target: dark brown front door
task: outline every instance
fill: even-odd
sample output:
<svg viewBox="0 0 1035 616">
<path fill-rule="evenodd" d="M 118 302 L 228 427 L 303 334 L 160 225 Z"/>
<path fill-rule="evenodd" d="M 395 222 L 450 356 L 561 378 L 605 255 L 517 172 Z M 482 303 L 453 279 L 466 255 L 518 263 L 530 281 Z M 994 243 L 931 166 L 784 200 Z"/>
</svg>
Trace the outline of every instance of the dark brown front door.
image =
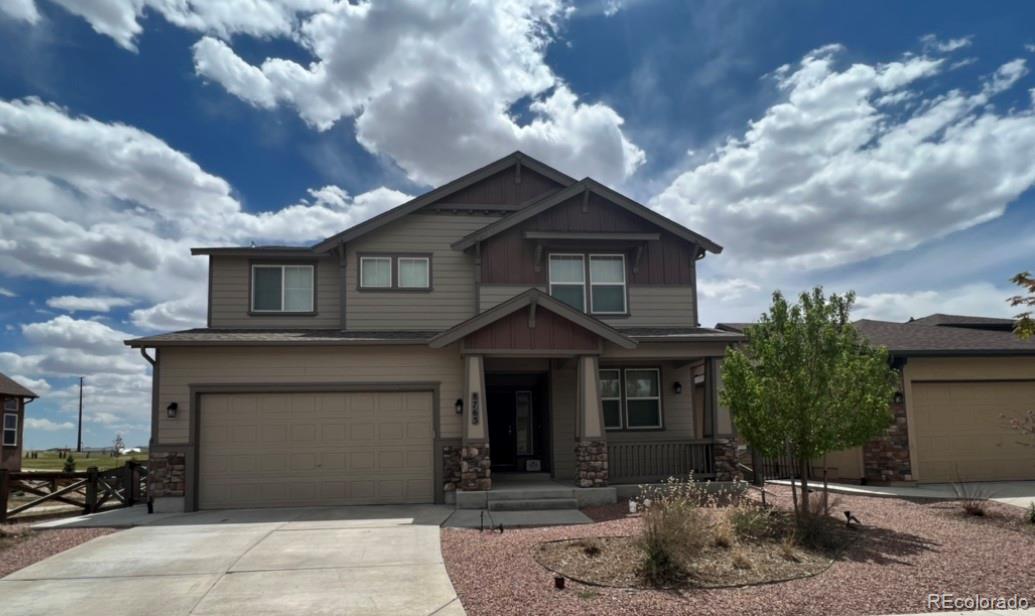
<svg viewBox="0 0 1035 616">
<path fill-rule="evenodd" d="M 547 416 L 545 377 L 537 374 L 517 375 L 490 375 L 486 375 L 490 445 L 490 453 L 493 469 L 504 472 L 547 471 L 549 466 L 546 422 Z"/>
</svg>

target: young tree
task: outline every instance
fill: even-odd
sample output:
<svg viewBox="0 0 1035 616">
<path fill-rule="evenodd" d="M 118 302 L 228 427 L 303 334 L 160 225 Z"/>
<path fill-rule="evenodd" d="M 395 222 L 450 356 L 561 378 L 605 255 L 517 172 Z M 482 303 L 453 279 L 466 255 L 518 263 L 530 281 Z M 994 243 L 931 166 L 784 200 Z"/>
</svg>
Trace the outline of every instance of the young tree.
<svg viewBox="0 0 1035 616">
<path fill-rule="evenodd" d="M 747 329 L 747 343 L 729 351 L 723 363 L 721 403 L 731 409 L 736 430 L 752 448 L 764 456 L 791 455 L 799 466 L 803 496 L 797 512 L 800 518 L 809 515 L 808 468 L 810 462 L 828 453 L 864 444 L 882 433 L 891 421 L 890 404 L 897 387 L 897 374 L 890 366 L 887 350 L 870 347 L 848 320 L 855 294 L 825 296 L 819 286 L 810 293 L 802 293 L 797 305 L 790 305 L 780 292 L 774 292 L 770 309 L 757 324 Z"/>
<path fill-rule="evenodd" d="M 1030 272 L 1024 272 L 1012 277 L 1011 282 L 1025 289 L 1027 295 L 1018 295 L 1013 297 L 1008 300 L 1012 306 L 1016 306 L 1035 307 L 1035 279 Z M 1032 311 L 1028 310 L 1017 315 L 1017 322 L 1015 326 L 1015 332 L 1020 339 L 1025 339 L 1029 338 L 1035 334 L 1035 320 L 1032 316 Z"/>
</svg>

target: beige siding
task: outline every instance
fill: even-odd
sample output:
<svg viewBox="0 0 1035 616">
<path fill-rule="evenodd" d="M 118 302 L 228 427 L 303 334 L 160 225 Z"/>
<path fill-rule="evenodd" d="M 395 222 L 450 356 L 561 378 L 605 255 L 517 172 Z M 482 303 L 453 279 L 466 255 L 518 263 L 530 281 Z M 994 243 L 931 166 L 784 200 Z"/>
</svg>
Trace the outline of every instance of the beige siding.
<svg viewBox="0 0 1035 616">
<path fill-rule="evenodd" d="M 434 351 L 423 346 L 384 346 L 379 347 L 347 347 L 285 348 L 281 347 L 201 348 L 166 348 L 161 351 L 159 399 L 159 409 L 164 409 L 172 402 L 177 402 L 180 410 L 176 418 L 170 420 L 164 412 L 159 413 L 158 444 L 178 444 L 188 442 L 190 409 L 189 386 L 211 384 L 337 383 L 439 382 L 440 438 L 460 438 L 460 419 L 452 410 L 456 399 L 462 397 L 463 382 L 461 358 L 454 347 Z"/>
<path fill-rule="evenodd" d="M 553 432 L 552 438 L 554 478 L 563 480 L 574 479 L 575 473 L 575 464 L 574 447 L 575 443 L 577 370 L 574 360 L 555 365 L 550 378 L 551 394 L 551 408 Z"/>
<path fill-rule="evenodd" d="M 319 258 L 315 272 L 316 288 L 315 316 L 250 316 L 250 282 L 251 270 L 249 258 L 233 256 L 212 256 L 210 263 L 211 270 L 210 312 L 212 328 L 340 328 L 340 298 L 339 269 L 336 257 Z"/>
<path fill-rule="evenodd" d="M 488 310 L 521 293 L 533 287 L 526 285 L 512 285 L 484 284 L 479 286 L 479 308 L 481 312 Z M 547 292 L 546 287 L 540 286 L 536 286 L 537 289 L 544 293 Z"/>
<path fill-rule="evenodd" d="M 601 320 L 615 327 L 634 327 L 695 326 L 693 310 L 692 288 L 688 286 L 629 286 L 628 291 L 630 316 L 619 318 L 601 318 Z M 514 285 L 484 284 L 479 287 L 479 311 L 485 311 L 530 288 L 528 285 Z M 549 292 L 546 286 L 536 286 L 543 293 Z"/>
<path fill-rule="evenodd" d="M 693 312 L 693 289 L 689 286 L 630 286 L 628 290 L 629 316 L 621 318 L 602 318 L 603 321 L 615 327 L 637 327 L 694 326 L 696 322 Z"/>
<path fill-rule="evenodd" d="M 475 274 L 474 257 L 470 254 L 454 250 L 449 245 L 467 234 L 494 221 L 495 217 L 416 214 L 399 220 L 362 238 L 347 246 L 346 300 L 347 328 L 353 330 L 444 330 L 474 315 L 475 309 Z M 357 291 L 358 263 L 357 253 L 432 253 L 432 291 L 426 292 Z"/>
</svg>

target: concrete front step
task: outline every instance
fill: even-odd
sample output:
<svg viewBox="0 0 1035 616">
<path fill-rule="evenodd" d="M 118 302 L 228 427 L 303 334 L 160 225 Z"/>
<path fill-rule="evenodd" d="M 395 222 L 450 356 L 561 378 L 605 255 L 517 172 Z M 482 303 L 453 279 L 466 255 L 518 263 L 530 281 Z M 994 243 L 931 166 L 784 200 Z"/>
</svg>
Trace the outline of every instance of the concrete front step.
<svg viewBox="0 0 1035 616">
<path fill-rule="evenodd" d="M 578 504 L 576 498 L 554 498 L 518 499 L 496 500 L 494 496 L 490 496 L 487 508 L 491 511 L 532 511 L 555 510 L 574 510 L 578 508 Z"/>
<path fill-rule="evenodd" d="M 554 487 L 534 488 L 515 488 L 509 487 L 504 489 L 495 489 L 488 492 L 488 500 L 493 501 L 520 500 L 562 498 L 575 498 L 575 488 Z"/>
</svg>

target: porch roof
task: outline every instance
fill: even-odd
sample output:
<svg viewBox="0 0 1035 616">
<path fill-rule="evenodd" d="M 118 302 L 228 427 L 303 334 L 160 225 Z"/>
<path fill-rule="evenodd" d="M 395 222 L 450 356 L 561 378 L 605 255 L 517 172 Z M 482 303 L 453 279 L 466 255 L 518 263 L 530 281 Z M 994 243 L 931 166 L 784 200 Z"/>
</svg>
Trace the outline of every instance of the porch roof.
<svg viewBox="0 0 1035 616">
<path fill-rule="evenodd" d="M 539 306 L 565 320 L 605 340 L 627 349 L 637 348 L 636 341 L 597 319 L 573 308 L 534 288 L 530 289 L 433 337 L 428 344 L 431 348 L 441 348 L 456 342 L 497 322 L 526 307 L 533 311 Z M 534 324 L 534 315 L 529 320 Z"/>
</svg>

